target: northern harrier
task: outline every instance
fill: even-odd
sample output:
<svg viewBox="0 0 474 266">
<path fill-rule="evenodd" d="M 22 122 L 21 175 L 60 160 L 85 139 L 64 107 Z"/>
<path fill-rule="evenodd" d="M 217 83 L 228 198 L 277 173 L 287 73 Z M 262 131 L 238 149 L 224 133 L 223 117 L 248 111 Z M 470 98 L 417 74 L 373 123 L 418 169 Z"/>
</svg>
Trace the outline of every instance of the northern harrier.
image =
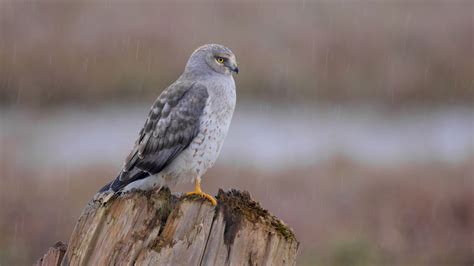
<svg viewBox="0 0 474 266">
<path fill-rule="evenodd" d="M 186 194 L 196 194 L 206 198 L 215 206 L 216 200 L 210 195 L 201 191 L 200 182 L 203 175 L 215 162 L 219 154 L 230 124 L 235 106 L 236 99 L 235 84 L 232 73 L 238 73 L 238 69 L 235 56 L 230 49 L 218 44 L 207 44 L 196 49 L 189 58 L 182 75 L 159 96 L 152 106 L 144 126 L 141 130 L 133 148 L 126 160 L 117 178 L 102 188 L 99 192 L 107 192 L 128 191 L 132 189 L 148 190 L 164 186 L 171 186 L 183 182 L 195 181 L 195 190 Z"/>
</svg>

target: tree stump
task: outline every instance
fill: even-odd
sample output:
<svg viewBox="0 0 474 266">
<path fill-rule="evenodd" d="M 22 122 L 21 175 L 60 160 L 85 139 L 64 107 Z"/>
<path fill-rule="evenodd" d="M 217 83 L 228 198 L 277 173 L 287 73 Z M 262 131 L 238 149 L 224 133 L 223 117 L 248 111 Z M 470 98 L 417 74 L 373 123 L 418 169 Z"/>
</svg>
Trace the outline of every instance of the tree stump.
<svg viewBox="0 0 474 266">
<path fill-rule="evenodd" d="M 280 220 L 262 208 L 257 202 L 253 201 L 248 193 L 234 190 L 226 192 L 220 190 L 217 197 L 218 205 L 213 207 L 208 201 L 195 196 L 179 198 L 171 194 L 167 188 L 158 192 L 154 191 L 148 192 L 138 191 L 121 195 L 105 203 L 93 201 L 86 206 L 75 227 L 64 257 L 56 256 L 57 260 L 47 259 L 50 252 L 37 263 L 41 265 L 58 265 L 62 258 L 62 265 L 295 265 L 298 244 L 299 245 L 291 229 Z"/>
<path fill-rule="evenodd" d="M 50 247 L 46 254 L 36 263 L 36 266 L 44 266 L 42 265 L 49 266 L 59 266 L 61 263 L 65 254 L 67 247 L 68 246 L 61 242 L 57 242 L 54 246 Z"/>
</svg>

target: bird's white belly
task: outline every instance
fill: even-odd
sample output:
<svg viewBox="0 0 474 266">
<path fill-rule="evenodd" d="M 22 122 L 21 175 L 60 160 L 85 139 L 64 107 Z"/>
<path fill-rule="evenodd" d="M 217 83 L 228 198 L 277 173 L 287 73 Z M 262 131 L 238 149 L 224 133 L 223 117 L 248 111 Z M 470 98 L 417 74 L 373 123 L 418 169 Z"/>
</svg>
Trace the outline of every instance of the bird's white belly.
<svg viewBox="0 0 474 266">
<path fill-rule="evenodd" d="M 159 173 L 144 179 L 136 181 L 128 185 L 123 191 L 127 191 L 136 188 L 146 190 L 164 186 L 173 186 L 180 183 L 191 182 L 198 177 L 202 177 L 209 168 L 213 166 L 218 157 L 229 127 L 232 114 L 229 116 L 218 118 L 215 114 L 204 115 L 201 124 L 201 130 L 188 147 L 184 150 L 166 167 Z M 220 118 L 220 122 L 215 120 Z"/>
<path fill-rule="evenodd" d="M 191 143 L 169 166 L 164 169 L 161 173 L 166 185 L 172 186 L 178 183 L 189 182 L 193 181 L 197 177 L 202 177 L 209 168 L 213 166 L 219 155 L 231 121 L 233 108 L 228 112 L 215 113 L 210 110 L 210 108 L 206 108 L 202 117 L 200 127 L 200 131 Z"/>
<path fill-rule="evenodd" d="M 200 122 L 200 129 L 198 134 L 186 149 L 181 152 L 172 162 L 159 173 L 155 175 L 132 183 L 127 186 L 125 190 L 136 188 L 147 190 L 158 187 L 165 186 L 173 186 L 179 183 L 187 182 L 191 182 L 198 177 L 202 177 L 209 168 L 213 166 L 218 157 L 229 128 L 236 102 L 235 85 L 233 79 L 228 80 L 224 80 L 224 82 L 230 82 L 227 86 L 221 87 L 208 84 L 208 87 L 215 87 L 219 89 L 210 91 L 209 101 L 204 110 Z"/>
</svg>

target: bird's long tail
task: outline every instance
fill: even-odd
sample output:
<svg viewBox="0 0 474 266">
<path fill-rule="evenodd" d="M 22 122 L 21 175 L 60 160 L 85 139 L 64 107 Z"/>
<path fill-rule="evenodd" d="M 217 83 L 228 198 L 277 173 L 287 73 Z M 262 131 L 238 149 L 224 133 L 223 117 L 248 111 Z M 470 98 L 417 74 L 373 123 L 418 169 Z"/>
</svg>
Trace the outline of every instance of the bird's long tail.
<svg viewBox="0 0 474 266">
<path fill-rule="evenodd" d="M 101 188 L 98 192 L 99 193 L 108 191 L 111 192 L 118 192 L 129 184 L 135 181 L 148 177 L 151 174 L 142 171 L 138 171 L 134 175 L 123 180 L 120 179 L 120 174 L 113 180 L 108 183 Z"/>
<path fill-rule="evenodd" d="M 116 180 L 115 179 L 111 181 L 102 187 L 98 192 L 99 193 L 105 192 L 110 190 L 111 188 L 112 183 Z"/>
</svg>

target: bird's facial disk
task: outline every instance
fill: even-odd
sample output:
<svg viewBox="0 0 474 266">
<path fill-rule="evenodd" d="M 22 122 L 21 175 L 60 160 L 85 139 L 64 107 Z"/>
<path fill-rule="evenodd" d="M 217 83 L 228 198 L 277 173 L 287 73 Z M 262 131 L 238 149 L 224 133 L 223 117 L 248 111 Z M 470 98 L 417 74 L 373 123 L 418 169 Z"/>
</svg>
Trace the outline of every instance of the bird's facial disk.
<svg viewBox="0 0 474 266">
<path fill-rule="evenodd" d="M 230 74 L 233 72 L 238 74 L 239 70 L 236 60 L 235 56 L 233 54 L 223 53 L 217 53 L 213 54 L 213 58 L 218 69 L 222 70 L 222 72 Z"/>
<path fill-rule="evenodd" d="M 236 60 L 235 56 L 232 51 L 228 48 L 222 45 L 216 44 L 206 44 L 196 49 L 190 57 L 188 61 L 186 66 L 185 71 L 192 72 L 204 72 L 211 71 L 213 73 L 217 73 L 227 75 L 232 75 L 233 72 L 238 74 L 239 70 Z M 208 66 L 204 66 L 203 63 L 206 65 Z"/>
<path fill-rule="evenodd" d="M 216 72 L 221 74 L 230 75 L 234 72 L 234 73 L 238 73 L 239 71 L 236 60 L 235 56 L 232 51 L 228 48 L 222 45 L 216 44 L 209 44 L 205 45 L 198 49 L 203 49 L 206 54 L 206 61 L 210 68 Z"/>
</svg>

